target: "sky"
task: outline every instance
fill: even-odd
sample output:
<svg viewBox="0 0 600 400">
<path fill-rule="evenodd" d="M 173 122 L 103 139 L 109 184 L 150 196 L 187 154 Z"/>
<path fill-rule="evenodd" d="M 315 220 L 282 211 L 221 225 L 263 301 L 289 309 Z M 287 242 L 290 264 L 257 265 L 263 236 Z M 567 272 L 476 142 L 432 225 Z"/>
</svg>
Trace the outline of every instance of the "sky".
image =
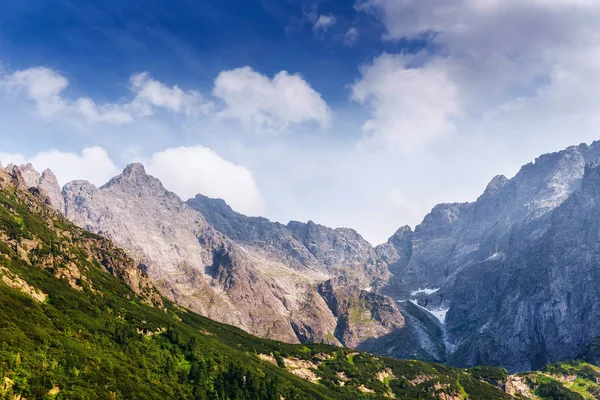
<svg viewBox="0 0 600 400">
<path fill-rule="evenodd" d="M 495 175 L 513 176 L 520 167 L 542 154 L 600 138 L 600 2 L 592 0 L 180 0 L 168 1 L 4 0 L 0 6 L 0 160 L 5 164 L 30 162 L 38 169 L 52 168 L 62 184 L 81 178 L 100 186 L 132 162 L 140 162 L 169 189 L 185 200 L 198 193 L 224 199 L 237 211 L 282 222 L 312 220 L 330 227 L 353 227 L 373 244 L 382 243 L 402 225 L 416 226 L 436 203 L 474 201 Z"/>
</svg>

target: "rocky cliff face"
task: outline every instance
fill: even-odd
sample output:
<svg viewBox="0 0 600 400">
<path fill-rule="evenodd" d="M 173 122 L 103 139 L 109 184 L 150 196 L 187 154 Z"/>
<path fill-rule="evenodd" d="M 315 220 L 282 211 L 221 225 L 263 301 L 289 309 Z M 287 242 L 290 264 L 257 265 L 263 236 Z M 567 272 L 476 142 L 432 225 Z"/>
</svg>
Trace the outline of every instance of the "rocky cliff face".
<svg viewBox="0 0 600 400">
<path fill-rule="evenodd" d="M 319 283 L 311 294 L 312 301 L 324 299 L 329 311 L 333 314 L 335 323 L 325 336 L 347 346 L 386 355 L 404 358 L 420 358 L 430 360 L 443 360 L 445 355 L 441 329 L 418 306 L 406 307 L 388 296 L 374 292 L 384 285 L 390 275 L 386 261 L 376 253 L 373 247 L 354 230 L 345 228 L 332 229 L 312 222 L 304 223 L 293 221 L 285 225 L 272 222 L 264 218 L 248 217 L 234 211 L 222 200 L 199 195 L 187 201 L 188 205 L 201 213 L 213 227 L 249 251 L 261 254 L 273 263 L 277 262 L 294 271 L 314 277 Z M 321 336 L 313 334 L 317 327 L 293 322 L 294 328 L 301 341 L 312 341 Z"/>
<path fill-rule="evenodd" d="M 525 165 L 514 178 L 495 177 L 475 203 L 437 205 L 414 231 L 402 227 L 386 244 L 377 247 L 378 254 L 389 263 L 393 276 L 383 291 L 398 299 L 409 299 L 428 310 L 442 322 L 450 362 L 460 365 L 489 364 L 503 365 L 514 371 L 540 367 L 549 362 L 574 357 L 600 333 L 600 319 L 596 305 L 600 297 L 597 272 L 598 223 L 596 205 L 599 192 L 598 166 L 593 161 L 600 157 L 600 142 L 589 145 L 572 146 L 561 152 L 541 156 L 533 163 Z"/>
</svg>

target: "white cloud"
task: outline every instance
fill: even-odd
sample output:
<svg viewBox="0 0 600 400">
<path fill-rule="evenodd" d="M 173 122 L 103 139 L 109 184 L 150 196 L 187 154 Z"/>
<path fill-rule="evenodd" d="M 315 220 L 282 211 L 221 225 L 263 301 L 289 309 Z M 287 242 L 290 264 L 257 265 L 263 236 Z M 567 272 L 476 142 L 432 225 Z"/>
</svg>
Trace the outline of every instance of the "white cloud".
<svg viewBox="0 0 600 400">
<path fill-rule="evenodd" d="M 207 114 L 212 106 L 211 102 L 204 101 L 200 92 L 191 90 L 186 92 L 181 89 L 176 85 L 172 87 L 168 87 L 156 80 L 152 79 L 148 72 L 134 74 L 131 78 L 131 86 L 132 92 L 136 95 L 131 104 L 132 109 L 136 111 L 139 115 L 150 115 L 154 113 L 156 107 L 161 107 L 176 113 L 183 113 L 187 116 L 200 113 Z"/>
<path fill-rule="evenodd" d="M 362 127 L 369 137 L 385 145 L 391 145 L 404 151 L 411 151 L 421 144 L 439 135 L 453 131 L 454 127 L 450 119 L 459 112 L 459 98 L 457 88 L 448 78 L 442 64 L 434 62 L 422 67 L 411 67 L 410 63 L 415 60 L 413 56 L 383 54 L 374 60 L 373 64 L 362 67 L 362 78 L 351 86 L 352 99 L 368 106 L 373 116 Z"/>
<path fill-rule="evenodd" d="M 160 179 L 168 190 L 172 190 L 185 200 L 194 196 L 199 193 L 211 197 L 224 199 L 231 207 L 240 212 L 251 215 L 260 215 L 264 210 L 264 205 L 262 197 L 251 172 L 246 168 L 224 159 L 211 149 L 201 146 L 171 148 L 156 153 L 144 161 L 148 173 Z"/>
<path fill-rule="evenodd" d="M 522 116 L 531 103 L 548 102 L 550 94 L 567 89 L 562 83 L 564 76 L 569 76 L 582 85 L 568 90 L 575 93 L 583 91 L 579 97 L 573 96 L 570 108 L 589 108 L 589 95 L 584 91 L 587 84 L 591 92 L 600 78 L 594 55 L 600 53 L 600 32 L 597 28 L 597 22 L 600 18 L 600 2 L 588 0 L 461 0 L 449 2 L 442 0 L 359 0 L 357 9 L 378 14 L 387 29 L 386 40 L 406 38 L 428 38 L 433 44 L 431 52 L 418 63 L 413 73 L 426 91 L 431 88 L 454 87 L 454 102 L 450 102 L 450 113 L 443 104 L 440 112 L 434 114 L 433 123 L 422 126 L 425 137 L 436 137 L 453 124 L 456 111 L 468 120 L 479 124 L 482 117 L 500 109 L 505 117 L 515 109 L 515 99 Z M 390 93 L 387 101 L 380 104 L 366 103 L 373 107 L 374 118 L 367 125 L 392 127 L 387 106 L 396 102 L 422 104 L 423 93 L 400 90 L 395 96 Z M 389 137 L 394 141 L 406 141 L 409 147 L 412 138 L 406 138 L 401 131 Z M 396 68 L 396 76 L 404 76 L 406 68 L 399 62 Z M 447 101 L 449 92 L 442 90 L 439 96 Z M 412 118 L 399 109 L 399 119 Z M 540 118 L 532 108 L 530 118 Z M 463 134 L 467 131 L 463 125 L 457 128 Z M 482 130 L 489 129 L 483 124 Z"/>
<path fill-rule="evenodd" d="M 146 72 L 132 75 L 130 80 L 131 100 L 124 100 L 114 103 L 98 104 L 92 99 L 84 96 L 71 101 L 63 95 L 69 83 L 67 79 L 58 72 L 45 67 L 33 67 L 0 76 L 0 90 L 9 95 L 25 94 L 26 98 L 35 104 L 37 113 L 44 117 L 48 117 L 58 115 L 79 117 L 90 123 L 104 123 L 119 125 L 130 123 L 137 118 L 154 114 L 157 109 L 164 109 L 174 113 L 180 113 L 187 116 L 208 114 L 212 107 L 212 103 L 204 100 L 198 91 L 184 91 L 177 86 L 169 87 L 154 79 Z"/>
<path fill-rule="evenodd" d="M 326 32 L 336 23 L 336 19 L 333 15 L 327 14 L 329 15 L 323 14 L 319 15 L 313 25 L 313 32 L 317 32 L 321 31 Z"/>
<path fill-rule="evenodd" d="M 285 130 L 289 125 L 309 122 L 315 122 L 324 127 L 329 125 L 331 113 L 328 106 L 321 96 L 299 74 L 290 74 L 286 71 L 279 72 L 272 79 L 255 71 L 250 66 L 221 72 L 215 81 L 213 94 L 225 103 L 225 109 L 220 113 L 220 117 L 239 119 L 245 127 L 272 131 Z"/>
<path fill-rule="evenodd" d="M 355 27 L 350 27 L 348 29 L 344 35 L 343 42 L 345 46 L 350 47 L 354 45 L 358 41 L 359 37 L 359 32 L 357 28 Z"/>
<path fill-rule="evenodd" d="M 0 81 L 0 88 L 4 88 L 13 93 L 24 91 L 28 99 L 34 102 L 38 113 L 44 116 L 49 116 L 58 112 L 64 108 L 66 104 L 64 99 L 60 96 L 61 92 L 68 86 L 68 80 L 55 71 L 44 67 L 35 67 L 24 70 L 19 70 L 1 80 Z"/>
<path fill-rule="evenodd" d="M 105 183 L 119 172 L 119 168 L 115 165 L 103 148 L 97 147 L 89 147 L 82 150 L 80 154 L 72 152 L 65 152 L 57 150 L 42 151 L 30 158 L 28 158 L 21 154 L 14 154 L 0 153 L 0 159 L 5 166 L 10 163 L 18 165 L 30 162 L 39 173 L 47 168 L 54 172 L 60 184 L 63 185 L 69 181 L 83 179 L 99 186 Z"/>
</svg>

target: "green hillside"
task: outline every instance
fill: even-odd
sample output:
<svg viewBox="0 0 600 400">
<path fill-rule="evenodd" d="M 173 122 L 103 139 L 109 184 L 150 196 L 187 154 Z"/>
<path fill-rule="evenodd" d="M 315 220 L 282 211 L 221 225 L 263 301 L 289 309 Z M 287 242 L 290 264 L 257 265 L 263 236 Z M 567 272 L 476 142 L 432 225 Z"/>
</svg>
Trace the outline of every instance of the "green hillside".
<svg viewBox="0 0 600 400">
<path fill-rule="evenodd" d="M 508 399 L 512 397 L 499 388 L 507 378 L 505 370 L 494 368 L 461 370 L 437 364 L 392 360 L 350 350 L 323 345 L 292 345 L 256 338 L 236 328 L 217 323 L 181 308 L 161 297 L 147 279 L 122 250 L 116 248 L 107 240 L 76 227 L 46 205 L 42 194 L 17 189 L 18 178 L 0 170 L 0 398 L 15 399 L 353 399 L 363 398 L 384 399 Z"/>
</svg>

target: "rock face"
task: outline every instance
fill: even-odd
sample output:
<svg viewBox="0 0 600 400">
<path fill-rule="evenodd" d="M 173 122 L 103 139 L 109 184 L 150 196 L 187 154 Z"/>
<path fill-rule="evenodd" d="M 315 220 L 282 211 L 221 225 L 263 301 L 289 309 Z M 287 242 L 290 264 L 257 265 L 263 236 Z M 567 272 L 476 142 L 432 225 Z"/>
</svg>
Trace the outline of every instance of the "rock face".
<svg viewBox="0 0 600 400">
<path fill-rule="evenodd" d="M 600 141 L 589 145 L 572 146 L 561 152 L 541 156 L 533 163 L 525 165 L 513 179 L 498 176 L 492 180 L 483 194 L 474 203 L 437 205 L 413 231 L 403 227 L 385 244 L 377 247 L 378 255 L 389 263 L 393 277 L 382 291 L 396 298 L 410 298 L 442 319 L 449 362 L 463 366 L 485 363 L 504 366 L 515 371 L 541 367 L 549 362 L 576 357 L 588 343 L 600 335 L 600 294 L 598 264 L 600 210 L 596 205 L 600 200 L 600 171 L 595 161 L 600 155 Z"/>
<path fill-rule="evenodd" d="M 400 307 L 389 297 L 375 292 L 379 287 L 383 287 L 390 275 L 385 261 L 377 255 L 373 247 L 354 230 L 345 228 L 332 229 L 312 222 L 304 223 L 293 221 L 284 225 L 258 217 L 247 217 L 232 210 L 223 200 L 198 195 L 187 201 L 188 205 L 201 213 L 213 227 L 236 242 L 248 252 L 261 254 L 272 263 L 280 262 L 288 269 L 311 276 L 321 282 L 311 294 L 312 301 L 324 299 L 329 311 L 334 315 L 335 324 L 325 337 L 336 341 L 346 346 L 390 356 L 439 360 L 445 357 L 440 328 L 417 307 Z M 294 329 L 301 341 L 315 341 L 319 336 L 314 335 L 315 326 L 300 325 L 294 321 Z M 416 312 L 421 318 L 414 317 Z"/>
<path fill-rule="evenodd" d="M 65 206 L 63 196 L 62 198 L 61 188 L 56 177 L 52 171 L 46 168 L 43 172 L 38 182 L 39 182 L 37 187 L 45 192 L 49 199 L 52 206 L 56 209 L 63 213 L 65 212 Z"/>
<path fill-rule="evenodd" d="M 159 180 L 146 174 L 142 165 L 132 164 L 100 189 L 84 181 L 73 181 L 63 188 L 66 215 L 79 226 L 110 238 L 145 266 L 149 276 L 162 293 L 179 304 L 218 321 L 234 325 L 259 336 L 291 342 L 322 342 L 359 347 L 368 339 L 370 347 L 377 348 L 377 339 L 406 331 L 403 317 L 391 298 L 370 292 L 370 286 L 380 282 L 387 276 L 387 270 L 371 246 L 354 231 L 329 229 L 312 223 L 306 224 L 294 223 L 292 228 L 260 218 L 252 218 L 236 213 L 221 200 L 213 200 L 199 195 L 187 204 L 163 187 Z M 341 311 L 332 305 L 331 299 L 339 297 L 354 307 Z M 323 290 L 341 286 L 333 282 L 341 272 L 345 276 L 344 290 Z M 406 355 L 406 349 L 398 347 L 396 355 Z"/>
<path fill-rule="evenodd" d="M 363 239 L 356 231 L 346 228 L 332 229 L 312 222 L 304 223 L 293 221 L 285 225 L 275 223 L 260 217 L 248 217 L 233 211 L 222 199 L 212 199 L 199 194 L 194 198 L 187 201 L 188 205 L 202 214 L 213 227 L 235 241 L 246 246 L 251 246 L 275 259 L 280 260 L 295 270 L 308 272 L 313 271 L 324 276 L 348 276 L 366 287 L 370 287 L 381 284 L 389 275 L 386 263 L 381 260 L 370 243 Z"/>
<path fill-rule="evenodd" d="M 61 193 L 61 189 L 57 179 L 53 172 L 51 170 L 47 169 L 40 175 L 30 163 L 29 163 L 18 166 L 9 164 L 6 170 L 12 174 L 15 185 L 24 190 L 28 190 L 33 189 L 42 191 L 45 197 L 45 201 L 54 208 L 64 214 L 64 200 Z"/>
</svg>

